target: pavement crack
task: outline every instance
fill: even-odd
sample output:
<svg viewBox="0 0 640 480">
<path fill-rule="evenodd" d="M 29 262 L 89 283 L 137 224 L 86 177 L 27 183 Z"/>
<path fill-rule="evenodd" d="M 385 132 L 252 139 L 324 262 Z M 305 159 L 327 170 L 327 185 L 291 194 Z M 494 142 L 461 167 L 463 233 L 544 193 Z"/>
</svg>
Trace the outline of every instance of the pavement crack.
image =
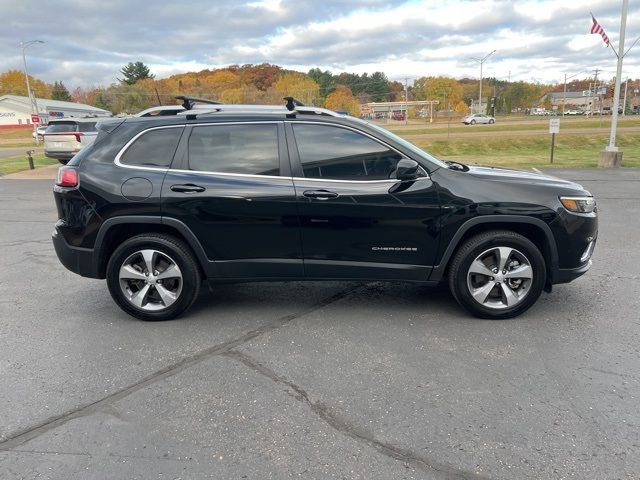
<svg viewBox="0 0 640 480">
<path fill-rule="evenodd" d="M 347 296 L 363 286 L 357 285 L 323 299 L 298 312 L 285 315 L 274 320 L 233 339 L 197 352 L 159 370 L 126 387 L 93 402 L 74 408 L 55 416 L 50 417 L 37 425 L 25 428 L 8 435 L 0 443 L 0 451 L 11 450 L 33 439 L 74 419 L 101 412 L 106 407 L 132 394 L 153 384 L 173 376 L 182 371 L 215 356 L 223 354 L 262 335 L 280 328 L 296 319 L 323 308 Z"/>
<path fill-rule="evenodd" d="M 306 404 L 314 414 L 336 431 L 370 447 L 388 457 L 428 472 L 436 474 L 445 479 L 465 479 L 480 480 L 487 478 L 478 474 L 457 469 L 418 455 L 410 450 L 386 443 L 375 438 L 375 436 L 340 418 L 325 405 L 319 402 L 313 402 L 308 394 L 304 389 L 247 355 L 237 350 L 227 350 L 222 355 L 240 362 L 255 372 L 269 379 L 278 384 L 284 385 L 289 389 L 288 394 L 297 400 Z"/>
</svg>

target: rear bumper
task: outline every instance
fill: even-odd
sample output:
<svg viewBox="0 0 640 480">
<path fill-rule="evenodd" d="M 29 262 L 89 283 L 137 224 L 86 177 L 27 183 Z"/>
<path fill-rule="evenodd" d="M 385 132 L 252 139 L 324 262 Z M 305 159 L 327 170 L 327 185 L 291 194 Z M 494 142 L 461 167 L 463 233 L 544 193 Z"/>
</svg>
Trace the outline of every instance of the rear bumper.
<svg viewBox="0 0 640 480">
<path fill-rule="evenodd" d="M 86 248 L 74 247 L 68 244 L 59 230 L 55 228 L 52 237 L 53 244 L 57 255 L 61 263 L 69 270 L 81 276 L 92 278 L 100 278 L 93 259 L 94 250 Z"/>
<path fill-rule="evenodd" d="M 71 152 L 69 151 L 53 151 L 45 150 L 44 153 L 46 157 L 57 159 L 68 160 L 72 158 L 79 152 L 79 150 Z"/>
<path fill-rule="evenodd" d="M 590 269 L 592 265 L 592 261 L 588 260 L 585 264 L 579 267 L 571 269 L 558 269 L 555 273 L 553 277 L 553 284 L 559 284 L 568 283 L 583 275 L 585 273 Z"/>
</svg>

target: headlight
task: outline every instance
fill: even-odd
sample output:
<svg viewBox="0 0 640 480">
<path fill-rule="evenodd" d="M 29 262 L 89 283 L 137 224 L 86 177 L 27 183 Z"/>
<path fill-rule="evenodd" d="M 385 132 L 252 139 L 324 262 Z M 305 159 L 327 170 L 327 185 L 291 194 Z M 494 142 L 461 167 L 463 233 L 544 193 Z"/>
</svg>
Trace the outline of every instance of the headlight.
<svg viewBox="0 0 640 480">
<path fill-rule="evenodd" d="M 566 209 L 572 212 L 581 213 L 590 213 L 594 211 L 596 207 L 596 203 L 594 198 L 585 196 L 586 197 L 560 197 L 560 201 Z"/>
</svg>

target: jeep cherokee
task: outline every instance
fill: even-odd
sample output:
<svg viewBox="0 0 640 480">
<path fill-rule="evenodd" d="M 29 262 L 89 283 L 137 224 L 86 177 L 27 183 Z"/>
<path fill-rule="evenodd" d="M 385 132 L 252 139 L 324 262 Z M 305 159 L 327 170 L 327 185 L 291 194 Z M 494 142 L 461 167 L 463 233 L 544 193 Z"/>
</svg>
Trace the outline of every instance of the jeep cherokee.
<svg viewBox="0 0 640 480">
<path fill-rule="evenodd" d="M 100 121 L 98 138 L 59 170 L 54 192 L 58 215 L 52 239 L 59 259 L 71 271 L 90 278 L 106 279 L 112 298 L 126 313 L 145 320 L 171 319 L 185 312 L 196 299 L 202 282 L 290 281 L 295 280 L 378 280 L 418 282 L 429 285 L 447 282 L 457 302 L 475 316 L 497 319 L 515 317 L 529 308 L 552 285 L 571 281 L 589 270 L 597 235 L 597 211 L 593 196 L 578 184 L 536 173 L 474 166 L 442 161 L 373 123 L 302 104 L 288 97 L 287 106 L 213 105 L 195 108 L 185 99 L 185 110 L 169 115 Z"/>
</svg>

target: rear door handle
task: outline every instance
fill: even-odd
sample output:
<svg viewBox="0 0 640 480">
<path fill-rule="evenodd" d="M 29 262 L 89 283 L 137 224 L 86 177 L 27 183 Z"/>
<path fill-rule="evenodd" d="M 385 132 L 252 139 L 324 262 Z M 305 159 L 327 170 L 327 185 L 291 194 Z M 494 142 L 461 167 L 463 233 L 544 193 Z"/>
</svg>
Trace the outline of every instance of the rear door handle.
<svg viewBox="0 0 640 480">
<path fill-rule="evenodd" d="M 190 184 L 182 184 L 178 185 L 172 185 L 170 188 L 172 191 L 182 193 L 194 193 L 205 192 L 206 188 L 198 185 Z"/>
<path fill-rule="evenodd" d="M 307 190 L 303 192 L 304 196 L 308 198 L 312 198 L 320 200 L 327 200 L 331 198 L 336 198 L 340 195 L 338 193 L 326 190 Z"/>
</svg>

